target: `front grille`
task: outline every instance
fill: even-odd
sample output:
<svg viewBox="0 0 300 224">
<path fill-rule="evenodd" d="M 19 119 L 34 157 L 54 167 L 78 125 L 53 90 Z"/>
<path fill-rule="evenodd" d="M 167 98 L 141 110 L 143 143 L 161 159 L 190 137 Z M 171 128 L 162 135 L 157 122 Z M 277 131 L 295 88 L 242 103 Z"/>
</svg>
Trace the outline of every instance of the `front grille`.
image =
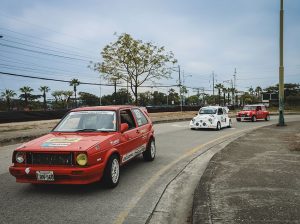
<svg viewBox="0 0 300 224">
<path fill-rule="evenodd" d="M 30 153 L 26 153 L 26 162 L 27 164 L 40 165 L 72 165 L 73 163 L 73 158 L 72 153 L 38 153 L 28 152 Z"/>
</svg>

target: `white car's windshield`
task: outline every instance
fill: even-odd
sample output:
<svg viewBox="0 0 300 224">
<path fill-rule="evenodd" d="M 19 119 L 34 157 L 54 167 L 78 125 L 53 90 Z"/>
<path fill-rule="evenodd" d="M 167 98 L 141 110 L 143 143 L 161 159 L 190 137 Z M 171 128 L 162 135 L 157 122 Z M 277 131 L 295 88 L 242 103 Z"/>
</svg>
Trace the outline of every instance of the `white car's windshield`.
<svg viewBox="0 0 300 224">
<path fill-rule="evenodd" d="M 215 114 L 216 113 L 216 109 L 210 108 L 202 108 L 199 110 L 199 114 Z"/>
<path fill-rule="evenodd" d="M 256 110 L 256 106 L 244 106 L 243 110 L 245 111 L 252 110 Z"/>
<path fill-rule="evenodd" d="M 82 132 L 105 131 L 116 131 L 116 112 L 114 111 L 80 111 L 76 112 L 70 112 L 60 123 L 53 131 L 64 132 Z"/>
</svg>

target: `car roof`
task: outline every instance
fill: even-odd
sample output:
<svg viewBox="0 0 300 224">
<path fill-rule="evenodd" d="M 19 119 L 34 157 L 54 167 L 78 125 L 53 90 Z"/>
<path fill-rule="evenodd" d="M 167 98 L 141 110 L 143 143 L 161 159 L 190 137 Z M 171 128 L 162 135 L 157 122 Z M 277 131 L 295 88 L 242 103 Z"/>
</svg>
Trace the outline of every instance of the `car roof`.
<svg viewBox="0 0 300 224">
<path fill-rule="evenodd" d="M 244 105 L 247 106 L 266 106 L 262 104 L 253 104 L 251 105 Z"/>
<path fill-rule="evenodd" d="M 84 107 L 76 108 L 70 111 L 80 111 L 97 110 L 112 110 L 116 111 L 122 109 L 126 109 L 137 108 L 137 106 L 129 105 L 113 105 L 109 106 L 100 106 Z"/>
<path fill-rule="evenodd" d="M 199 109 L 205 108 L 209 108 L 216 109 L 220 108 L 224 108 L 226 107 L 216 106 L 206 106 Z"/>
</svg>

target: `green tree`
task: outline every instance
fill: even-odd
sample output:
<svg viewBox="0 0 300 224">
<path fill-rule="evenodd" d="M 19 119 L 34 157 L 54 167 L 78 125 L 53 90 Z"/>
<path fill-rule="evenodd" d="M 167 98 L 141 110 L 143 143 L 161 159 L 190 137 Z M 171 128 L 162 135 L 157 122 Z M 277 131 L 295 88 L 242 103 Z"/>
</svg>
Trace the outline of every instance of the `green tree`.
<svg viewBox="0 0 300 224">
<path fill-rule="evenodd" d="M 46 94 L 46 93 L 50 91 L 50 88 L 47 86 L 40 86 L 39 91 L 41 91 L 43 95 L 43 105 L 45 111 L 47 109 Z"/>
<path fill-rule="evenodd" d="M 166 103 L 165 97 L 166 99 L 166 94 L 158 91 L 154 91 L 152 94 L 152 104 L 155 105 L 162 105 Z"/>
<path fill-rule="evenodd" d="M 257 86 L 255 89 L 256 96 L 259 97 L 261 95 L 262 89 L 260 86 Z"/>
<path fill-rule="evenodd" d="M 77 108 L 77 86 L 81 85 L 80 84 L 80 81 L 77 79 L 72 79 L 70 82 L 70 86 L 73 86 L 73 88 L 75 95 L 75 105 Z"/>
<path fill-rule="evenodd" d="M 20 95 L 20 98 L 24 98 L 25 108 L 29 107 L 28 106 L 28 100 L 31 94 L 32 91 L 33 93 L 33 89 L 31 87 L 27 86 L 24 86 L 19 89 L 23 94 Z"/>
<path fill-rule="evenodd" d="M 180 104 L 180 99 L 179 94 L 174 90 L 176 89 L 171 88 L 170 90 L 169 88 L 168 95 L 168 104 L 172 104 L 173 101 L 175 106 L 176 105 Z"/>
<path fill-rule="evenodd" d="M 14 96 L 16 96 L 16 94 L 13 90 L 7 89 L 5 91 L 1 93 L 1 96 L 5 98 L 7 106 L 7 110 L 10 110 L 11 108 L 11 101 Z"/>
<path fill-rule="evenodd" d="M 72 94 L 73 96 L 73 91 L 62 91 L 62 94 L 64 98 L 63 101 L 66 108 L 67 109 L 69 108 L 69 104 Z M 76 101 L 76 105 L 77 107 L 77 103 Z"/>
<path fill-rule="evenodd" d="M 157 80 L 165 78 L 170 78 L 171 70 L 168 68 L 170 64 L 175 64 L 177 61 L 172 52 L 165 53 L 165 47 L 157 47 L 150 42 L 144 43 L 140 40 L 136 40 L 126 33 L 119 36 L 116 42 L 110 44 L 105 46 L 101 53 L 104 62 L 94 64 L 94 69 L 104 74 L 104 78 L 108 80 L 114 80 L 112 79 L 122 80 L 129 83 L 131 90 L 135 97 L 135 103 L 138 104 L 138 88 L 147 81 L 155 82 Z"/>
<path fill-rule="evenodd" d="M 254 90 L 251 86 L 248 90 L 251 96 L 255 95 L 254 94 Z"/>
<path fill-rule="evenodd" d="M 199 105 L 199 100 L 200 102 L 199 97 L 200 96 L 194 95 L 193 95 L 187 98 L 187 104 L 190 105 Z"/>
<path fill-rule="evenodd" d="M 92 106 L 94 106 L 99 105 L 99 97 L 96 96 L 96 95 L 85 92 L 79 92 L 79 98 L 82 102 L 83 105 Z"/>
<path fill-rule="evenodd" d="M 220 84 L 216 84 L 215 87 L 217 90 L 218 88 L 218 103 L 220 107 L 221 104 L 221 89 L 222 91 L 224 87 L 223 84 L 219 83 Z"/>
<path fill-rule="evenodd" d="M 224 87 L 223 89 L 222 87 L 223 97 L 223 106 L 227 105 L 226 104 L 226 94 L 228 90 L 226 90 L 228 89 Z M 228 102 L 229 104 L 229 101 Z"/>
<path fill-rule="evenodd" d="M 143 93 L 139 93 L 138 95 L 139 101 L 141 106 L 147 106 L 151 104 L 151 92 L 149 91 L 147 91 Z"/>
</svg>

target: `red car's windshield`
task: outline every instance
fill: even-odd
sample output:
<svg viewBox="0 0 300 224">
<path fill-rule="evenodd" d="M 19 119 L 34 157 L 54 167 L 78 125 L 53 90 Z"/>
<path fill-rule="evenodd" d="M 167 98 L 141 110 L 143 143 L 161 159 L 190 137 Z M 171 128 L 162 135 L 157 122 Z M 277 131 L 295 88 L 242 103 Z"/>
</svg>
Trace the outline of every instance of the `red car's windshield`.
<svg viewBox="0 0 300 224">
<path fill-rule="evenodd" d="M 70 112 L 60 123 L 53 131 L 62 132 L 81 132 L 104 131 L 116 131 L 116 112 L 114 111 L 80 111 L 76 112 Z"/>
<path fill-rule="evenodd" d="M 256 106 L 244 106 L 243 111 L 256 110 Z"/>
</svg>

